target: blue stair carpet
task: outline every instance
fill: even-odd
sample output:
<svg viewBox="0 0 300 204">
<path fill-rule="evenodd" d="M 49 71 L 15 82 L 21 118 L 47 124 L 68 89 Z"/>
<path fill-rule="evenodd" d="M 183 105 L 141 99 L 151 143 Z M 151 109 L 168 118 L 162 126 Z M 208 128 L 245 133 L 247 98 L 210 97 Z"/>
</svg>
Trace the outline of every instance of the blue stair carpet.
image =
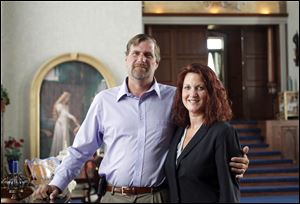
<svg viewBox="0 0 300 204">
<path fill-rule="evenodd" d="M 277 168 L 269 167 L 267 168 L 251 168 L 246 171 L 246 174 L 255 174 L 272 173 L 295 173 L 299 172 L 299 167 L 281 167 Z"/>
<path fill-rule="evenodd" d="M 298 177 L 299 167 L 292 167 L 293 161 L 289 159 L 277 159 L 283 154 L 279 151 L 269 149 L 269 144 L 264 143 L 264 140 L 261 129 L 257 125 L 257 121 L 250 121 L 236 120 L 231 122 L 232 125 L 236 125 L 236 129 L 239 133 L 239 137 L 242 147 L 247 146 L 251 147 L 248 156 L 250 159 L 250 165 L 244 177 L 240 181 L 241 185 L 240 189 L 242 194 L 241 203 L 247 203 L 245 202 L 256 203 L 299 203 L 299 196 L 289 195 L 277 196 L 284 194 L 299 194 L 299 175 Z M 269 166 L 263 169 L 263 165 Z M 268 196 L 273 194 L 275 196 Z M 250 177 L 256 175 L 256 177 Z M 261 196 L 266 194 L 267 196 Z"/>
<path fill-rule="evenodd" d="M 251 165 L 255 164 L 259 165 L 266 164 L 292 164 L 293 162 L 293 160 L 289 159 L 254 159 L 256 160 L 251 160 L 250 165 L 253 164 Z"/>
<path fill-rule="evenodd" d="M 250 152 L 247 154 L 249 157 L 256 156 L 270 156 L 281 155 L 281 152 L 279 151 L 263 151 L 261 152 Z"/>
<path fill-rule="evenodd" d="M 263 139 L 261 136 L 257 135 L 248 135 L 244 136 L 239 136 L 239 138 L 241 141 L 248 140 L 257 140 L 262 141 Z"/>
<path fill-rule="evenodd" d="M 299 182 L 299 178 L 294 176 L 289 176 L 291 177 L 285 176 L 280 176 L 276 177 L 272 176 L 273 177 L 264 177 L 248 178 L 241 178 L 240 181 L 242 183 L 252 183 L 269 182 Z"/>
<path fill-rule="evenodd" d="M 248 132 L 246 133 L 250 132 L 255 133 L 260 133 L 261 131 L 261 129 L 259 128 L 238 128 L 236 129 L 238 133 L 243 133 Z"/>
<path fill-rule="evenodd" d="M 242 193 L 251 193 L 268 192 L 294 192 L 299 191 L 299 186 L 294 186 L 295 185 L 291 186 L 258 186 L 244 187 L 240 187 L 241 194 Z"/>
<path fill-rule="evenodd" d="M 252 144 L 241 144 L 242 147 L 247 146 L 250 148 L 251 151 L 251 148 L 265 148 L 269 147 L 269 145 L 264 143 L 256 143 Z"/>
<path fill-rule="evenodd" d="M 299 195 L 289 195 L 285 196 L 264 196 L 246 197 L 241 197 L 240 202 L 243 203 L 299 203 Z"/>
<path fill-rule="evenodd" d="M 255 120 L 234 120 L 230 121 L 230 124 L 246 124 L 253 125 L 257 125 L 257 121 Z"/>
</svg>

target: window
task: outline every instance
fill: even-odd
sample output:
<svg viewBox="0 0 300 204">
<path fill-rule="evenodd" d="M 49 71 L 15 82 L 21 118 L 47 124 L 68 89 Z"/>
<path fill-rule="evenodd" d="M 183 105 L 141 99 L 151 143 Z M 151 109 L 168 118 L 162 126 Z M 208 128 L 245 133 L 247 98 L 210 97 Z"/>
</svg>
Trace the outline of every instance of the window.
<svg viewBox="0 0 300 204">
<path fill-rule="evenodd" d="M 208 37 L 207 41 L 208 57 L 208 66 L 212 69 L 213 69 L 216 74 L 221 81 L 224 82 L 224 55 L 223 57 L 224 49 L 224 38 L 222 37 Z"/>
</svg>

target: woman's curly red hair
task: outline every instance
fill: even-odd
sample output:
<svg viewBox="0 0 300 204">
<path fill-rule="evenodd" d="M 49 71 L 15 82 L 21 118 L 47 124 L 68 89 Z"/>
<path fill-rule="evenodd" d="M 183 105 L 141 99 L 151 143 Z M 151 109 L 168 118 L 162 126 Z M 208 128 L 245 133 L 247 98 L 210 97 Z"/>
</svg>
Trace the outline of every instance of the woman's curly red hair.
<svg viewBox="0 0 300 204">
<path fill-rule="evenodd" d="M 208 94 L 207 103 L 205 108 L 204 119 L 204 124 L 208 126 L 217 121 L 229 121 L 232 117 L 231 101 L 229 99 L 226 91 L 222 83 L 218 78 L 212 69 L 207 66 L 197 63 L 191 63 L 184 67 L 178 76 L 176 93 L 174 97 L 172 108 L 172 117 L 174 121 L 178 126 L 185 127 L 190 124 L 189 116 L 188 111 L 183 104 L 182 99 L 182 92 L 184 79 L 187 73 L 195 73 L 201 75 L 205 85 Z"/>
</svg>

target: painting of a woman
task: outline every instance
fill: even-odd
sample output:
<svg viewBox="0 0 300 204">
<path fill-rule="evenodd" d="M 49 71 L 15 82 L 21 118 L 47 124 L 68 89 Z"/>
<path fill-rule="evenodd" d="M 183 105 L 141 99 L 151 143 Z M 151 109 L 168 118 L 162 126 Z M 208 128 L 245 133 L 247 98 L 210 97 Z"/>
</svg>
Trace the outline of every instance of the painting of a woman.
<svg viewBox="0 0 300 204">
<path fill-rule="evenodd" d="M 70 123 L 73 122 L 75 126 L 74 130 L 72 132 L 75 134 L 77 130 L 78 130 L 80 125 L 77 120 L 76 117 L 69 112 L 69 103 L 71 95 L 70 93 L 66 91 L 62 93 L 54 104 L 53 109 L 53 118 L 56 122 L 55 123 L 53 134 L 53 138 L 51 147 L 50 156 L 57 156 L 61 150 L 62 150 L 70 146 L 71 139 L 70 138 L 70 128 L 74 126 L 71 126 Z"/>
<path fill-rule="evenodd" d="M 41 117 L 40 130 L 41 137 L 40 142 L 40 158 L 46 158 L 50 156 L 56 156 L 64 149 L 72 144 L 76 134 L 74 129 L 78 129 L 83 120 L 93 98 L 97 93 L 107 87 L 106 82 L 101 74 L 96 69 L 85 63 L 74 61 L 63 63 L 58 65 L 47 74 L 43 81 L 41 89 L 41 98 L 40 119 Z"/>
</svg>

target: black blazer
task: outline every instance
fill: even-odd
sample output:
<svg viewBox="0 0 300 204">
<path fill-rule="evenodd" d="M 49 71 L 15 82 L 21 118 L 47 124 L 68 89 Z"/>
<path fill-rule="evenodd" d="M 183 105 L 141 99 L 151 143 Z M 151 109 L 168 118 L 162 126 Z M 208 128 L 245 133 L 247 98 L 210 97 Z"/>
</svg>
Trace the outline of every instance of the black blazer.
<svg viewBox="0 0 300 204">
<path fill-rule="evenodd" d="M 230 170 L 229 163 L 232 156 L 242 156 L 237 132 L 233 128 L 229 123 L 221 122 L 216 122 L 209 128 L 203 125 L 197 132 L 182 152 L 177 161 L 177 166 L 176 162 L 177 146 L 184 132 L 184 128 L 178 128 L 171 143 L 165 165 L 165 170 L 167 181 L 169 186 L 170 200 L 171 203 L 190 203 L 197 202 L 201 203 L 216 202 L 239 202 L 240 194 L 239 187 L 239 183 L 235 176 Z"/>
</svg>

